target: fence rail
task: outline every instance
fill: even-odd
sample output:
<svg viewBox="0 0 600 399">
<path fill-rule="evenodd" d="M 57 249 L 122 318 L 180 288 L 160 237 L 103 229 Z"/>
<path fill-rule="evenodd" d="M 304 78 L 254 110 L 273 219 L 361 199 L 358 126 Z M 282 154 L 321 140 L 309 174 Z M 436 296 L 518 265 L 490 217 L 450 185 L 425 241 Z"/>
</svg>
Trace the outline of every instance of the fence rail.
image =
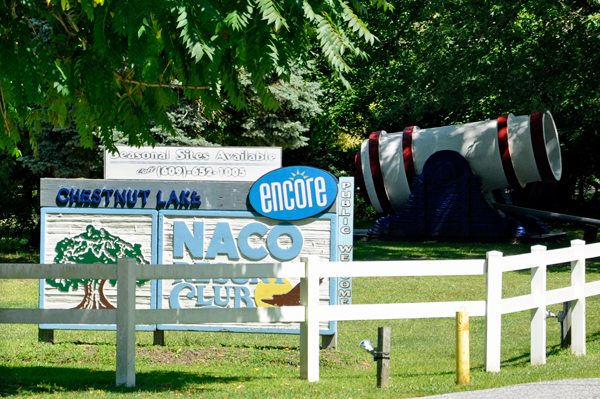
<svg viewBox="0 0 600 399">
<path fill-rule="evenodd" d="M 545 364 L 546 352 L 546 305 L 570 301 L 572 305 L 572 352 L 578 355 L 585 355 L 585 297 L 600 294 L 600 281 L 585 283 L 585 259 L 600 257 L 600 244 L 584 245 L 584 241 L 574 240 L 569 248 L 546 251 L 544 246 L 534 246 L 531 253 L 504 257 L 502 253 L 493 251 L 487 253 L 486 259 L 347 262 L 323 262 L 311 257 L 302 259 L 302 263 L 278 263 L 264 264 L 246 263 L 224 264 L 218 267 L 202 265 L 136 265 L 134 259 L 119 259 L 117 265 L 29 264 L 0 264 L 0 279 L 73 279 L 80 278 L 117 280 L 117 310 L 43 309 L 0 309 L 0 323 L 59 324 L 117 324 L 117 356 L 116 379 L 117 385 L 135 386 L 135 324 L 181 324 L 265 322 L 300 322 L 300 377 L 312 381 L 319 381 L 319 321 L 350 320 L 378 320 L 447 317 L 455 317 L 457 311 L 464 307 L 469 310 L 469 316 L 486 316 L 485 361 L 487 371 L 500 371 L 501 315 L 531 309 L 531 364 Z M 301 277 L 301 306 L 262 308 L 197 309 L 135 309 L 135 280 L 187 278 L 270 278 L 275 277 Z M 462 276 L 486 275 L 486 300 L 476 301 L 375 304 L 363 304 L 336 306 L 320 306 L 319 301 L 319 277 L 396 277 L 419 276 Z M 507 272 L 531 269 L 531 293 L 511 298 L 502 298 L 502 273 Z M 546 291 L 546 271 L 548 265 L 571 262 L 571 286 Z"/>
<path fill-rule="evenodd" d="M 586 259 L 600 257 L 600 243 L 586 245 L 583 240 L 573 240 L 570 247 L 547 251 L 544 246 L 533 246 L 531 253 L 504 257 L 500 252 L 494 251 L 488 252 L 486 258 L 487 267 L 486 282 L 486 340 L 485 363 L 487 371 L 496 372 L 500 370 L 501 315 L 526 310 L 531 310 L 531 364 L 546 364 L 546 309 L 548 305 L 567 302 L 571 302 L 571 350 L 574 355 L 586 355 L 585 327 L 585 297 L 600 295 L 600 281 L 586 283 L 585 266 Z M 508 298 L 502 298 L 502 273 L 523 270 L 531 269 L 531 294 Z M 547 265 L 571 263 L 571 286 L 547 291 L 546 282 Z"/>
</svg>

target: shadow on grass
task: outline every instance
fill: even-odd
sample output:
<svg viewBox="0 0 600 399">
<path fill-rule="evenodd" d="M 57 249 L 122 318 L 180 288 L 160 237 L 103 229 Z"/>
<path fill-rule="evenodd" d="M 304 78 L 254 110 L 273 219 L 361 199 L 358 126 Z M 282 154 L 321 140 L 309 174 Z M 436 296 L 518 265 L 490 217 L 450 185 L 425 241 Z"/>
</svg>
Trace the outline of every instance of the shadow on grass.
<svg viewBox="0 0 600 399">
<path fill-rule="evenodd" d="M 589 334 L 587 335 L 586 340 L 587 343 L 598 341 L 600 340 L 600 331 L 595 333 Z"/>
<path fill-rule="evenodd" d="M 117 393 L 136 392 L 152 392 L 177 391 L 191 389 L 207 392 L 212 390 L 210 384 L 220 383 L 224 384 L 259 379 L 264 379 L 270 377 L 222 377 L 212 374 L 163 371 L 140 372 L 136 373 L 136 388 L 116 387 L 116 371 L 100 371 L 82 368 L 33 367 L 0 367 L 0 397 L 26 394 L 84 392 L 100 391 Z"/>
<path fill-rule="evenodd" d="M 297 351 L 300 349 L 299 345 L 294 346 L 282 345 L 259 345 L 261 344 L 249 345 L 244 344 L 230 345 L 223 344 L 219 346 L 224 348 L 233 347 L 243 349 L 254 349 L 264 351 L 268 350 L 289 351 Z"/>
<path fill-rule="evenodd" d="M 526 352 L 521 355 L 513 357 L 514 358 L 507 359 L 501 362 L 501 366 L 511 366 L 526 365 L 531 362 L 531 352 Z M 546 358 L 557 355 L 561 352 L 569 349 L 562 348 L 560 344 L 551 346 L 546 348 Z"/>
<path fill-rule="evenodd" d="M 526 352 L 521 355 L 508 359 L 501 362 L 501 366 L 513 366 L 524 365 L 529 364 L 531 360 L 531 356 L 530 352 Z M 570 347 L 564 348 L 559 344 L 547 347 L 546 352 L 546 358 L 558 355 L 562 352 L 566 351 L 570 353 Z M 586 342 L 588 343 L 600 340 L 600 332 L 598 332 L 587 336 Z"/>
<path fill-rule="evenodd" d="M 450 371 L 428 372 L 407 372 L 393 373 L 392 375 L 393 377 L 404 378 L 410 378 L 431 377 L 442 376 L 455 375 L 457 371 L 454 370 Z"/>
</svg>

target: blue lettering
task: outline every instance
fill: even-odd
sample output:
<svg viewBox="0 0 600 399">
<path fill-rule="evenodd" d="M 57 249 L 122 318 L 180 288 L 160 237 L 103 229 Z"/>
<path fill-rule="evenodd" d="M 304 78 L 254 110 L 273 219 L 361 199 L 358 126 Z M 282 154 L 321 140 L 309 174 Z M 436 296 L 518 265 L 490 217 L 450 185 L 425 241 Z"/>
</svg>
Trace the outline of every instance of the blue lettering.
<svg viewBox="0 0 600 399">
<path fill-rule="evenodd" d="M 250 296 L 250 291 L 248 287 L 244 286 L 233 286 L 234 290 L 234 308 L 241 308 L 241 301 L 243 300 L 247 307 L 256 307 L 254 302 Z"/>
<path fill-rule="evenodd" d="M 250 279 L 250 284 L 258 284 L 259 282 L 259 278 L 254 278 Z M 276 278 L 276 282 L 275 280 L 274 284 L 283 284 L 285 283 L 282 278 Z M 269 284 L 271 283 L 269 279 L 267 278 L 261 278 L 260 280 L 265 284 Z M 235 278 L 234 281 L 235 283 Z"/>
<path fill-rule="evenodd" d="M 78 188 L 76 192 L 74 192 L 74 189 L 71 189 L 70 192 L 70 201 L 71 203 L 80 202 L 80 191 Z"/>
<path fill-rule="evenodd" d="M 160 205 L 165 205 L 166 203 L 166 201 L 162 200 L 162 191 L 160 190 L 158 190 L 157 195 L 157 204 Z"/>
<path fill-rule="evenodd" d="M 225 222 L 219 222 L 216 226 L 210 243 L 205 256 L 206 258 L 213 259 L 219 254 L 223 254 L 227 255 L 229 259 L 239 259 L 239 254 L 236 247 L 229 223 Z"/>
<path fill-rule="evenodd" d="M 270 282 L 268 278 L 251 278 L 250 280 L 250 284 L 258 284 L 260 279 L 264 284 L 269 284 Z"/>
<path fill-rule="evenodd" d="M 214 287 L 213 285 L 214 293 L 214 301 L 215 305 L 223 306 L 227 306 L 229 304 L 230 298 L 230 290 L 228 290 L 232 287 L 227 286 L 215 285 Z M 224 288 L 226 297 L 225 299 L 222 299 L 220 291 L 221 291 L 221 288 Z"/>
<path fill-rule="evenodd" d="M 98 189 L 95 189 L 92 194 L 91 202 L 98 204 L 101 202 L 101 196 L 102 190 Z"/>
<path fill-rule="evenodd" d="M 138 194 L 138 190 L 134 190 L 132 193 L 132 190 L 128 190 L 127 195 L 127 200 L 128 204 L 134 204 L 137 202 Z"/>
<path fill-rule="evenodd" d="M 168 200 L 167 199 L 167 204 L 175 204 L 179 205 L 180 203 L 176 193 L 175 190 L 172 190 L 172 191 Z"/>
<path fill-rule="evenodd" d="M 204 234 L 204 222 L 199 222 L 195 221 L 193 228 L 194 232 L 193 236 L 189 230 L 185 222 L 181 221 L 174 221 L 173 240 L 173 257 L 180 258 L 184 256 L 184 245 L 186 246 L 194 258 L 202 258 L 204 250 L 203 240 Z"/>
<path fill-rule="evenodd" d="M 82 190 L 81 195 L 81 202 L 90 203 L 91 203 L 90 194 L 91 196 L 91 190 L 89 190 L 85 189 L 87 190 Z"/>
<path fill-rule="evenodd" d="M 190 299 L 195 298 L 196 292 L 194 285 L 187 283 L 181 283 L 183 284 L 178 284 L 171 290 L 169 298 L 169 304 L 171 309 L 181 309 L 179 301 L 179 295 L 182 290 L 187 289 L 191 290 L 185 295 Z"/>
<path fill-rule="evenodd" d="M 69 193 L 70 195 L 69 189 L 65 188 L 60 188 L 57 194 L 57 201 L 61 203 L 67 203 L 69 200 Z"/>
<path fill-rule="evenodd" d="M 201 205 L 201 196 L 199 195 L 197 195 L 196 191 L 193 191 L 191 194 L 191 204 L 194 205 Z"/>
<path fill-rule="evenodd" d="M 201 306 L 208 306 L 212 305 L 212 300 L 208 301 L 205 300 L 204 295 L 204 289 L 207 286 L 203 285 L 196 285 L 197 291 L 197 300 L 196 305 Z"/>
<path fill-rule="evenodd" d="M 240 260 L 240 253 L 245 258 L 255 261 L 263 259 L 269 255 L 281 261 L 288 261 L 297 257 L 301 252 L 304 241 L 302 233 L 298 227 L 289 223 L 281 223 L 270 229 L 267 225 L 257 222 L 252 222 L 244 226 L 236 239 L 233 235 L 230 224 L 226 222 L 217 222 L 205 253 L 204 242 L 205 235 L 204 228 L 204 222 L 194 221 L 192 231 L 185 221 L 173 221 L 173 236 L 172 246 L 174 259 L 183 258 L 187 247 L 191 257 L 205 263 L 210 259 L 215 259 L 220 255 L 225 255 L 231 260 Z M 281 246 L 279 238 L 286 235 L 292 244 Z M 250 244 L 252 235 L 257 235 L 259 240 L 253 239 L 259 245 L 255 247 Z M 215 279 L 214 284 L 225 284 L 229 279 Z M 233 281 L 237 284 L 245 284 L 239 280 Z M 275 284 L 282 284 L 279 278 Z M 266 245 L 262 244 L 262 240 L 266 240 Z M 251 281 L 257 283 L 256 278 Z M 269 282 L 264 278 L 265 283 Z"/>
<path fill-rule="evenodd" d="M 139 193 L 142 199 L 142 206 L 146 205 L 147 201 L 147 197 L 150 195 L 151 191 L 152 190 L 140 190 Z"/>
<path fill-rule="evenodd" d="M 256 234 L 261 238 L 268 232 L 268 226 L 258 222 L 253 222 L 243 227 L 238 236 L 238 247 L 242 254 L 250 259 L 255 261 L 263 259 L 268 255 L 268 251 L 264 246 L 254 247 L 250 246 L 249 241 L 250 236 Z"/>
<path fill-rule="evenodd" d="M 120 204 L 118 203 L 126 204 L 127 198 L 127 192 L 124 188 L 122 192 L 119 192 L 117 189 L 115 192 L 115 205 Z"/>
<path fill-rule="evenodd" d="M 188 197 L 190 195 L 190 191 L 182 190 L 180 196 L 180 204 L 184 205 L 188 205 L 192 203 Z"/>
<path fill-rule="evenodd" d="M 273 227 L 269 233 L 267 239 L 267 246 L 270 252 L 274 257 L 284 261 L 292 260 L 300 254 L 303 246 L 303 239 L 302 232 L 295 226 L 289 223 L 282 223 Z M 292 241 L 292 245 L 288 249 L 281 248 L 278 242 L 279 237 L 283 235 L 287 235 L 291 237 Z"/>
<path fill-rule="evenodd" d="M 102 195 L 105 195 L 106 193 L 106 205 L 107 207 L 110 203 L 110 198 L 112 195 L 114 191 L 115 190 L 109 189 L 110 190 L 104 189 L 102 191 Z"/>
</svg>

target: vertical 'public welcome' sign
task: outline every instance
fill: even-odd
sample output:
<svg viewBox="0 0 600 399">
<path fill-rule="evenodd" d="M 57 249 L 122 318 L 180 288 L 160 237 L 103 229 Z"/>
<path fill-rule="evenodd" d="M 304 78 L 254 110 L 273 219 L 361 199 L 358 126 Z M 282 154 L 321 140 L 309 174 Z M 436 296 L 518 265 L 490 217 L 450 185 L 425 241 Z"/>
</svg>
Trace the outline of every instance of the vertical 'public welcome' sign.
<svg viewBox="0 0 600 399">
<path fill-rule="evenodd" d="M 106 153 L 105 174 L 114 178 L 103 180 L 81 179 L 41 179 L 42 220 L 41 263 L 114 263 L 118 257 L 135 257 L 139 263 L 208 264 L 218 267 L 220 263 L 251 262 L 294 262 L 303 256 L 314 255 L 323 260 L 352 261 L 352 227 L 354 187 L 353 178 L 336 178 L 325 171 L 303 166 L 281 168 L 281 150 L 277 148 L 237 147 L 177 147 L 120 148 L 119 157 Z M 250 279 L 181 279 L 137 282 L 137 308 L 221 308 L 287 306 L 299 305 L 299 279 L 274 278 Z M 87 280 L 69 281 L 43 280 L 40 284 L 40 307 L 45 308 L 112 308 L 116 306 L 116 282 Z M 299 325 L 291 323 L 243 323 L 245 324 L 137 326 L 142 330 L 189 330 L 299 333 Z M 350 279 L 332 278 L 321 282 L 320 298 L 323 305 L 349 304 L 352 297 Z M 335 321 L 321 325 L 321 334 L 335 334 Z M 44 325 L 44 329 L 65 329 L 74 327 L 65 325 Z M 74 326 L 89 329 L 113 329 L 114 326 L 91 326 Z"/>
</svg>

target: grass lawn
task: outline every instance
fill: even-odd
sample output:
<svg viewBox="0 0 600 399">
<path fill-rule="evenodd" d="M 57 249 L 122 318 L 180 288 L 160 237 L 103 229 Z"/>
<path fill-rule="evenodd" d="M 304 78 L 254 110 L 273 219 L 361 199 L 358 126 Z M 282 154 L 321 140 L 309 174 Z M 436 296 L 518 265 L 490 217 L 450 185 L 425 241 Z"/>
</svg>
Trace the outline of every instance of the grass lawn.
<svg viewBox="0 0 600 399">
<path fill-rule="evenodd" d="M 321 351 L 320 382 L 311 384 L 299 379 L 299 337 L 292 335 L 180 332 L 165 332 L 166 347 L 152 346 L 152 333 L 137 332 L 137 388 L 115 388 L 115 332 L 55 331 L 55 345 L 37 342 L 37 325 L 0 325 L 0 396 L 15 397 L 36 396 L 55 397 L 140 396 L 226 398 L 318 397 L 371 398 L 403 398 L 489 388 L 536 381 L 571 378 L 600 377 L 600 296 L 587 300 L 587 356 L 577 357 L 560 348 L 560 325 L 555 318 L 547 321 L 547 365 L 535 366 L 529 365 L 529 311 L 503 316 L 502 339 L 502 369 L 500 373 L 483 372 L 484 348 L 484 318 L 474 316 L 470 321 L 471 347 L 471 385 L 458 387 L 455 382 L 455 319 L 438 319 L 339 322 L 338 350 Z M 485 276 L 463 277 L 354 278 L 353 303 L 414 302 L 436 300 L 481 300 L 485 294 Z M 355 242 L 355 260 L 484 258 L 487 250 L 499 250 L 507 255 L 528 252 L 530 245 L 516 244 L 484 244 L 381 242 Z M 376 389 L 376 364 L 368 353 L 358 347 L 361 340 L 369 339 L 376 344 L 378 326 L 392 327 L 391 382 L 389 390 Z M 29 280 L 0 280 L 0 307 L 38 307 L 38 282 Z M 504 274 L 504 297 L 527 293 L 530 282 L 529 271 Z M 568 266 L 562 265 L 548 271 L 549 290 L 569 284 Z M 0 255 L 0 262 L 38 262 L 35 254 Z M 598 261 L 587 264 L 588 281 L 600 279 Z M 548 244 L 549 248 L 568 246 L 567 242 Z M 580 237 L 581 232 L 573 231 L 570 238 Z M 556 305 L 550 309 L 555 313 L 563 307 Z"/>
</svg>

